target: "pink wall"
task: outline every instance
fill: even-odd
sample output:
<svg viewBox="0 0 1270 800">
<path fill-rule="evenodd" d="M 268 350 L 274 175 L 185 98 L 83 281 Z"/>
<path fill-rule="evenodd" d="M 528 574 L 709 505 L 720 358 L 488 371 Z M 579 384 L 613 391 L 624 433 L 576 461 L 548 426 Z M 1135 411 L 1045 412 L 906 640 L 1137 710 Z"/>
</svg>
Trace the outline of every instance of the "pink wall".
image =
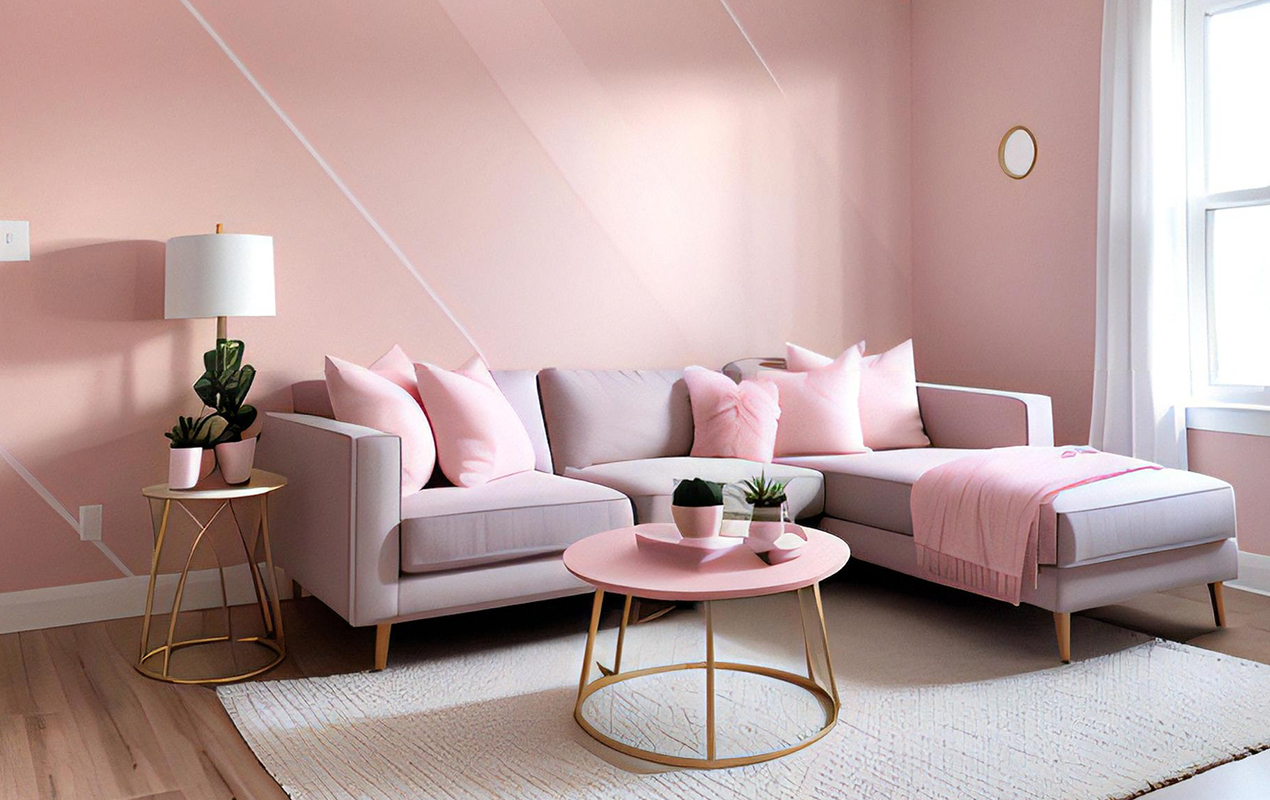
<svg viewBox="0 0 1270 800">
<path fill-rule="evenodd" d="M 1188 458 L 1192 470 L 1217 477 L 1230 483 L 1235 488 L 1239 547 L 1243 551 L 1270 556 L 1270 494 L 1267 490 L 1267 478 L 1270 474 L 1270 437 L 1196 430 L 1189 430 L 1188 435 Z"/>
<path fill-rule="evenodd" d="M 1061 443 L 1087 443 L 1092 391 L 1099 88 L 1102 0 L 1051 0 L 1023 3 L 1012 0 L 914 0 L 912 7 L 913 96 L 913 329 L 920 378 L 933 381 L 1037 392 L 1053 397 L 1056 436 Z M 1010 180 L 997 166 L 997 145 L 1004 132 L 1016 124 L 1027 125 L 1039 140 L 1035 171 L 1023 181 Z"/>
<path fill-rule="evenodd" d="M 730 0 L 780 87 L 717 2 L 548 0 L 523 5 L 481 0 L 387 0 L 375 3 L 192 1 L 473 335 L 495 367 L 719 364 L 738 356 L 774 352 L 787 337 L 830 352 L 863 336 L 884 347 L 911 335 L 909 4 L 871 0 L 801 0 L 799 12 L 761 0 Z M 374 230 L 181 3 L 132 0 L 104 3 L 8 0 L 0 33 L 0 218 L 31 220 L 33 261 L 0 266 L 0 442 L 66 507 L 105 504 L 104 541 L 138 574 L 148 569 L 149 523 L 137 489 L 164 477 L 164 428 L 196 409 L 189 388 L 214 329 L 209 321 L 162 321 L 162 242 L 173 235 L 226 229 L 275 235 L 279 316 L 230 322 L 262 374 L 254 398 L 265 408 L 285 408 L 289 382 L 318 374 L 325 352 L 365 362 L 399 341 L 415 356 L 453 365 L 471 349 Z M 0 592 L 105 579 L 120 573 L 1 462 Z"/>
</svg>

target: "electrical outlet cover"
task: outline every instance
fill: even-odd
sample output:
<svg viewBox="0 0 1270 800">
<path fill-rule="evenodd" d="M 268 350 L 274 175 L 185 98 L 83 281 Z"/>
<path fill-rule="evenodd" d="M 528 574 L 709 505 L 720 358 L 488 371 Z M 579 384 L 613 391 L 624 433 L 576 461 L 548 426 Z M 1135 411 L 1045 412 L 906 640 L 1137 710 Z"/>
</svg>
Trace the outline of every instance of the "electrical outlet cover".
<svg viewBox="0 0 1270 800">
<path fill-rule="evenodd" d="M 29 235 L 29 221 L 0 221 L 0 261 L 13 262 L 30 261 Z"/>
</svg>

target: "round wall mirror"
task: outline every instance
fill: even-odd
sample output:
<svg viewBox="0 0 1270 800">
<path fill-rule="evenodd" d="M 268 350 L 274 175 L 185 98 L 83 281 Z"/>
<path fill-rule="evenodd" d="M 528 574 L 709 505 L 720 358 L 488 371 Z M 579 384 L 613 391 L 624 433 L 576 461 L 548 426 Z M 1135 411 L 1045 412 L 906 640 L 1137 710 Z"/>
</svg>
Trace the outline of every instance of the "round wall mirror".
<svg viewBox="0 0 1270 800">
<path fill-rule="evenodd" d="M 1031 172 L 1035 164 L 1037 152 L 1036 140 L 1031 131 L 1024 126 L 1019 125 L 1008 130 L 1001 140 L 998 153 L 1000 166 L 1004 173 L 1014 179 L 1023 179 Z"/>
</svg>

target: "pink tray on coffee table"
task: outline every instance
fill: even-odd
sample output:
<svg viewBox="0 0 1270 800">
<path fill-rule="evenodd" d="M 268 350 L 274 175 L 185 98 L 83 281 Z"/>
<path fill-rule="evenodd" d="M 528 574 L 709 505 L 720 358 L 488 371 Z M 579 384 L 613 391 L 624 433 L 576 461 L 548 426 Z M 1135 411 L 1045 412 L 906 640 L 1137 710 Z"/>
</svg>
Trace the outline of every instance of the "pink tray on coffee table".
<svg viewBox="0 0 1270 800">
<path fill-rule="evenodd" d="M 637 526 L 633 529 L 637 546 L 640 550 L 664 553 L 692 564 L 702 564 L 714 559 L 745 543 L 744 538 L 717 536 L 698 538 L 683 537 L 674 524 L 663 523 Z"/>
</svg>

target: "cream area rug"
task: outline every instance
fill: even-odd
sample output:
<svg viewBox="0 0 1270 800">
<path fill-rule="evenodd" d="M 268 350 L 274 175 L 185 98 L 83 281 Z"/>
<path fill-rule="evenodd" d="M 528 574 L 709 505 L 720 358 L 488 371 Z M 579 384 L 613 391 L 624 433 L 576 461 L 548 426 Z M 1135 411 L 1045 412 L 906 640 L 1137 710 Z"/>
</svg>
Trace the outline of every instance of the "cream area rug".
<svg viewBox="0 0 1270 800">
<path fill-rule="evenodd" d="M 562 800 L 764 798 L 876 798 L 938 800 L 1021 798 L 1127 798 L 1270 746 L 1270 667 L 1142 636 L 1082 617 L 1074 621 L 1075 664 L 1057 665 L 1050 614 L 946 593 L 936 601 L 883 591 L 861 591 L 844 580 L 824 587 L 832 651 L 843 706 L 839 723 L 824 739 L 788 757 L 754 766 L 714 771 L 668 770 L 618 756 L 583 734 L 571 716 L 584 642 L 586 603 L 552 607 L 579 615 L 572 631 L 530 635 L 494 631 L 432 643 L 415 659 L 380 673 L 243 684 L 219 689 L 223 705 L 265 767 L 295 800 L 350 798 L 478 798 Z M 603 690 L 588 700 L 585 714 L 600 730 L 637 745 L 686 754 L 701 754 L 704 728 L 704 680 L 698 671 L 646 677 Z M 823 712 L 816 700 L 765 678 L 721 673 L 718 686 L 719 755 L 724 756 L 775 748 L 817 729 Z M 796 672 L 806 669 L 795 598 L 787 595 L 715 604 L 717 658 L 776 666 Z M 629 630 L 623 669 L 703 658 L 701 611 L 683 610 Z M 596 659 L 610 665 L 616 632 L 610 626 L 597 639 Z"/>
</svg>

